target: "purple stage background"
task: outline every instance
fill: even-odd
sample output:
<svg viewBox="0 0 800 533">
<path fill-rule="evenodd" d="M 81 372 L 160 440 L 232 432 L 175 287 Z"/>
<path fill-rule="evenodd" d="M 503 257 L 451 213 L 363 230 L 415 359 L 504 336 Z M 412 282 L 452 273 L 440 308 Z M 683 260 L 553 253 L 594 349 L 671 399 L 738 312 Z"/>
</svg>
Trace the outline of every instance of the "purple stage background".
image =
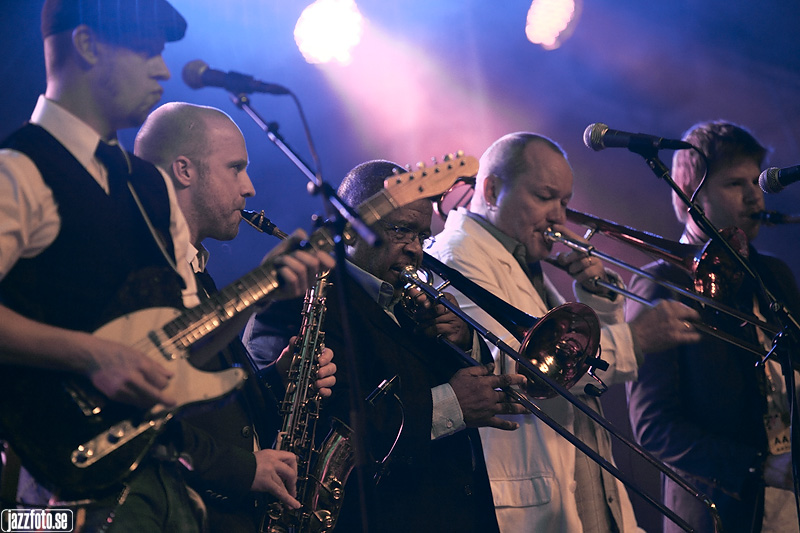
<svg viewBox="0 0 800 533">
<path fill-rule="evenodd" d="M 259 194 L 248 201 L 248 209 L 263 210 L 281 229 L 309 228 L 312 213 L 322 211 L 321 200 L 307 195 L 305 178 L 269 141 L 244 112 L 235 107 L 223 89 L 191 90 L 181 82 L 180 71 L 189 60 L 202 59 L 215 69 L 240 71 L 290 88 L 302 103 L 320 156 L 323 178 L 336 187 L 347 170 L 364 160 L 386 158 L 408 165 L 459 150 L 478 157 L 493 140 L 510 131 L 533 130 L 557 140 L 568 152 L 576 177 L 573 208 L 676 240 L 681 230 L 672 213 L 668 186 L 657 179 L 639 156 L 622 149 L 595 153 L 584 147 L 581 136 L 588 123 L 603 122 L 615 129 L 675 138 L 697 121 L 722 118 L 748 126 L 761 141 L 773 149 L 768 166 L 800 165 L 800 2 L 754 2 L 742 0 L 674 0 L 667 2 L 632 0 L 586 0 L 573 35 L 561 48 L 548 52 L 526 41 L 523 24 L 531 1 L 425 0 L 358 0 L 361 12 L 368 20 L 363 43 L 348 67 L 307 65 L 293 41 L 294 24 L 309 0 L 172 0 L 190 24 L 185 40 L 167 46 L 164 57 L 174 76 L 165 85 L 164 102 L 180 100 L 219 107 L 231 115 L 244 131 L 251 158 L 249 173 Z M 3 0 L 0 36 L 5 57 L 0 68 L 0 136 L 4 136 L 27 119 L 45 82 L 38 17 L 41 1 Z M 236 241 L 208 244 L 213 257 L 210 269 L 222 286 L 253 268 L 276 241 L 244 225 Z M 279 123 L 281 133 L 306 162 L 311 160 L 296 107 L 288 97 L 255 95 L 251 102 L 265 119 Z M 784 260 L 800 275 L 798 225 L 763 229 L 755 246 Z M 767 208 L 794 215 L 800 211 L 800 184 L 766 198 Z M 653 473 L 618 449 L 618 464 L 651 490 L 659 490 Z M 644 255 L 599 236 L 595 243 L 606 252 L 639 266 L 648 260 Z M 608 417 L 621 428 L 627 426 L 623 391 L 616 389 L 605 399 Z M 636 502 L 640 524 L 649 531 L 660 531 L 659 519 L 648 505 Z M 572 292 L 565 276 L 548 269 L 565 293 Z M 135 130 L 122 132 L 122 143 L 132 149 Z M 661 158 L 671 167 L 671 152 L 664 151 Z"/>
</svg>

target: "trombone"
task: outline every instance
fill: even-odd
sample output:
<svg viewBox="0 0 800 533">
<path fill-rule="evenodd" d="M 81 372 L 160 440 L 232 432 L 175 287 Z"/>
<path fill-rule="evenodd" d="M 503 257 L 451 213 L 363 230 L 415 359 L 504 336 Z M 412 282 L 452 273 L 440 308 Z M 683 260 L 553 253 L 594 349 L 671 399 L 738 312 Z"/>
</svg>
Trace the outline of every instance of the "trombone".
<svg viewBox="0 0 800 533">
<path fill-rule="evenodd" d="M 605 387 L 593 372 L 594 368 L 608 367 L 594 356 L 599 346 L 599 323 L 592 309 L 582 304 L 568 303 L 554 309 L 541 318 L 532 317 L 520 311 L 425 252 L 422 265 L 445 280 L 438 286 L 433 286 L 429 280 L 425 282 L 413 267 L 406 267 L 401 276 L 407 287 L 418 287 L 432 300 L 446 307 L 517 363 L 517 370 L 529 378 L 529 390 L 523 392 L 509 387 L 502 389 L 560 435 L 687 532 L 695 531 L 684 520 L 635 485 L 629 477 L 542 411 L 529 397 L 544 398 L 561 396 L 705 505 L 712 517 L 716 532 L 722 532 L 722 524 L 714 503 L 650 454 L 624 436 L 609 422 L 567 390 L 587 372 Z M 442 290 L 450 284 L 490 314 L 518 338 L 523 337 L 520 351 L 515 350 L 445 297 Z M 445 339 L 439 339 L 455 350 L 468 365 L 476 366 L 480 363 Z M 590 383 L 585 391 L 589 394 L 598 395 L 603 391 Z"/>
<path fill-rule="evenodd" d="M 695 292 L 660 278 L 614 257 L 599 251 L 592 245 L 571 239 L 562 233 L 549 228 L 544 233 L 546 239 L 563 244 L 573 249 L 604 260 L 650 280 L 678 294 L 714 310 L 759 327 L 768 335 L 775 336 L 781 331 L 774 326 L 752 315 L 723 304 L 718 300 L 727 292 L 738 289 L 742 275 L 738 273 L 738 279 L 724 288 L 719 282 L 727 277 L 715 273 L 713 268 L 725 268 L 724 253 L 717 250 L 713 239 L 701 247 L 673 242 L 653 234 L 640 231 L 567 208 L 567 218 L 571 221 L 588 227 L 587 239 L 597 232 L 626 243 L 654 256 L 661 258 L 682 268 L 694 278 Z M 720 339 L 759 356 L 762 360 L 767 353 L 762 347 L 748 343 L 729 333 L 703 323 L 693 323 L 697 330 Z M 647 306 L 653 306 L 653 303 L 627 290 L 597 279 L 597 284 Z M 746 239 L 740 230 L 727 232 L 736 247 L 743 250 L 747 249 Z"/>
</svg>

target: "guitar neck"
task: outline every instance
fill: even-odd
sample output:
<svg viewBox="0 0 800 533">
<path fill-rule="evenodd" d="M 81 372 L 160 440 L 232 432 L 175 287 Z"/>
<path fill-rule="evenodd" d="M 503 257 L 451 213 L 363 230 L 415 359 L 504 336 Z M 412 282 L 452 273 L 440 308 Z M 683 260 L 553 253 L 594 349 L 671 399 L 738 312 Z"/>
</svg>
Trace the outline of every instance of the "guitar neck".
<svg viewBox="0 0 800 533">
<path fill-rule="evenodd" d="M 187 310 L 178 317 L 165 325 L 162 330 L 166 337 L 158 344 L 165 356 L 170 355 L 172 346 L 186 351 L 197 342 L 217 329 L 223 324 L 249 309 L 275 291 L 280 285 L 277 271 L 273 261 L 268 261 L 240 278 L 197 306 Z M 328 228 L 320 228 L 313 233 L 302 249 L 329 252 L 333 249 L 334 241 Z"/>
<path fill-rule="evenodd" d="M 149 338 L 167 359 L 172 357 L 176 349 L 186 351 L 197 342 L 217 329 L 223 324 L 251 308 L 258 302 L 266 298 L 279 287 L 279 279 L 274 263 L 269 261 L 250 272 L 199 305 L 186 311 L 159 330 L 150 331 Z M 420 199 L 443 193 L 454 183 L 459 176 L 472 175 L 478 170 L 476 158 L 457 156 L 433 167 L 396 175 L 388 179 L 383 189 L 358 206 L 358 212 L 365 224 L 371 226 L 399 207 Z M 303 248 L 327 253 L 333 250 L 335 239 L 328 227 L 323 226 L 314 231 Z M 345 242 L 352 243 L 353 233 L 346 231 Z"/>
<path fill-rule="evenodd" d="M 367 226 L 371 226 L 399 207 L 393 196 L 387 189 L 383 189 L 369 199 L 370 200 L 361 204 L 357 210 L 360 217 Z"/>
</svg>

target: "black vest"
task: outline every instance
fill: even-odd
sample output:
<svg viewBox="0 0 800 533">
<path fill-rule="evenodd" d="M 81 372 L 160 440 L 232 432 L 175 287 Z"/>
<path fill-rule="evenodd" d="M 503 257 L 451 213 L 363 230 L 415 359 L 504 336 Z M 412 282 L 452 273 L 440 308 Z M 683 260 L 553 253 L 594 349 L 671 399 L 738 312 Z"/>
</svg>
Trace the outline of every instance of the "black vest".
<svg viewBox="0 0 800 533">
<path fill-rule="evenodd" d="M 129 154 L 132 170 L 129 176 L 109 175 L 111 194 L 106 194 L 81 164 L 53 137 L 41 127 L 29 124 L 11 135 L 1 145 L 25 154 L 34 162 L 53 193 L 61 221 L 60 231 L 53 243 L 36 257 L 20 259 L 0 284 L 0 297 L 5 305 L 32 319 L 64 328 L 91 331 L 122 314 L 146 307 L 160 306 L 181 307 L 181 278 L 169 265 L 155 241 L 125 182 L 126 178 L 133 186 L 168 253 L 174 258 L 173 244 L 169 230 L 170 214 L 166 185 L 161 173 L 152 165 Z"/>
</svg>

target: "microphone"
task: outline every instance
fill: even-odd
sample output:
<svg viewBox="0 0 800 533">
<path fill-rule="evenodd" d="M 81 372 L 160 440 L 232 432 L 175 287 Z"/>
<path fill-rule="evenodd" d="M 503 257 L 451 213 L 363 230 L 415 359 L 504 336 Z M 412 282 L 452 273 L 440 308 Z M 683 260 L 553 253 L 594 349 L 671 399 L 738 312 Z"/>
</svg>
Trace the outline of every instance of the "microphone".
<svg viewBox="0 0 800 533">
<path fill-rule="evenodd" d="M 255 79 L 251 76 L 235 72 L 225 72 L 209 68 L 208 64 L 201 60 L 194 60 L 187 63 L 184 67 L 182 73 L 183 80 L 190 88 L 197 89 L 204 87 L 221 87 L 235 94 L 265 93 L 279 95 L 290 94 L 289 90 L 280 85 L 263 82 Z"/>
<path fill-rule="evenodd" d="M 800 180 L 800 165 L 781 169 L 774 167 L 769 168 L 763 171 L 759 177 L 759 185 L 763 192 L 768 193 L 778 193 L 789 185 Z"/>
<path fill-rule="evenodd" d="M 656 149 L 666 149 L 675 150 L 693 148 L 691 144 L 680 140 L 665 139 L 656 136 L 638 133 L 631 133 L 615 130 L 610 130 L 607 125 L 600 123 L 589 124 L 584 132 L 583 139 L 586 146 L 591 149 L 598 151 L 608 148 L 613 148 L 617 147 L 626 148 L 635 153 L 639 153 L 643 150 Z"/>
</svg>

